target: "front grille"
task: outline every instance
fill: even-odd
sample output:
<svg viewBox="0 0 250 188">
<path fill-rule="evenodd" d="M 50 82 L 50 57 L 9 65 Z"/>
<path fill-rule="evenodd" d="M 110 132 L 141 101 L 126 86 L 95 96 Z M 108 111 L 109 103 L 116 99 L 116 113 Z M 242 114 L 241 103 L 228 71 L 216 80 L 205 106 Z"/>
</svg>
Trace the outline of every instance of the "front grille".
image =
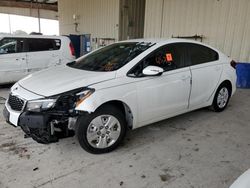
<svg viewBox="0 0 250 188">
<path fill-rule="evenodd" d="M 10 94 L 9 96 L 8 103 L 12 110 L 18 111 L 22 111 L 25 103 L 24 100 L 21 99 L 16 96 Z"/>
</svg>

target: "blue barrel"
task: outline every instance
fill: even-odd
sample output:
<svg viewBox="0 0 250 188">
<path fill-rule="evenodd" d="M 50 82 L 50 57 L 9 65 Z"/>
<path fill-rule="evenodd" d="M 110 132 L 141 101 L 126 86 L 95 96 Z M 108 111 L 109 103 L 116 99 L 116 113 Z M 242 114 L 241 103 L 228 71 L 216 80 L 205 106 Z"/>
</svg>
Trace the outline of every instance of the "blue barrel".
<svg viewBox="0 0 250 188">
<path fill-rule="evenodd" d="M 237 87 L 240 88 L 250 88 L 250 63 L 237 63 L 236 69 L 237 75 Z"/>
</svg>

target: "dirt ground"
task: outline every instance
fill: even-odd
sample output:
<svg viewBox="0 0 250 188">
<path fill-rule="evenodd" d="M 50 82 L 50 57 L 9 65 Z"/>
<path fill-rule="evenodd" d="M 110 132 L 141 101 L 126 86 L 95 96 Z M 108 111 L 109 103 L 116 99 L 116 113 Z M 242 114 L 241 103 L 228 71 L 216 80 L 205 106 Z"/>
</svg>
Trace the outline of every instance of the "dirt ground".
<svg viewBox="0 0 250 188">
<path fill-rule="evenodd" d="M 101 155 L 93 155 L 82 150 L 74 137 L 60 140 L 60 142 L 48 145 L 42 145 L 37 143 L 30 138 L 24 139 L 24 135 L 20 128 L 15 128 L 5 123 L 2 114 L 2 110 L 4 105 L 4 101 L 1 97 L 7 98 L 9 88 L 0 88 L 0 188 L 63 188 L 67 187 L 78 188 L 114 188 L 120 187 L 123 188 L 159 188 L 163 187 L 172 188 L 228 188 L 236 178 L 250 167 L 250 90 L 238 90 L 232 99 L 226 111 L 220 113 L 216 113 L 206 109 L 202 109 L 141 128 L 129 132 L 122 146 L 112 153 Z"/>
</svg>

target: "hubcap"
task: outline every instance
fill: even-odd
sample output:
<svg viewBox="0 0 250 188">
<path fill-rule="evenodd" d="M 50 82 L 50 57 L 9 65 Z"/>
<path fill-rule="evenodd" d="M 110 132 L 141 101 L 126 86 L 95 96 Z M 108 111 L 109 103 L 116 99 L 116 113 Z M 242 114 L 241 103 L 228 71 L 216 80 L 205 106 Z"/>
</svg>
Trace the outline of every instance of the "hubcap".
<svg viewBox="0 0 250 188">
<path fill-rule="evenodd" d="M 227 88 L 225 87 L 223 87 L 219 92 L 217 99 L 217 104 L 219 108 L 224 108 L 226 105 L 229 98 L 229 93 Z"/>
<path fill-rule="evenodd" d="M 121 132 L 121 126 L 118 120 L 114 116 L 110 115 L 100 115 L 102 116 L 98 116 L 92 120 L 88 127 L 87 132 L 87 138 L 88 142 L 92 147 L 97 148 L 101 148 L 101 149 L 109 147 L 115 143 L 119 137 Z"/>
</svg>

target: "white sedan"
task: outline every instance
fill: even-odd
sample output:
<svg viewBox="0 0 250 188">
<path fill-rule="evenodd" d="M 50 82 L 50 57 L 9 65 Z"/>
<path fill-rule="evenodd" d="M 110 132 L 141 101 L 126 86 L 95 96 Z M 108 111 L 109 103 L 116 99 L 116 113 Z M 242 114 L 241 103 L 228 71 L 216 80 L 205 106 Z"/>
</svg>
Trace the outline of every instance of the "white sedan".
<svg viewBox="0 0 250 188">
<path fill-rule="evenodd" d="M 230 98 L 236 90 L 236 73 L 235 68 L 236 64 L 233 60 L 214 48 L 198 42 L 180 39 L 158 40 L 151 40 L 141 39 L 120 42 L 107 46 L 80 58 L 73 62 L 63 66 L 56 67 L 39 72 L 22 79 L 11 88 L 11 92 L 5 106 L 4 114 L 7 122 L 15 126 L 21 126 L 26 135 L 41 143 L 57 142 L 59 138 L 76 135 L 82 147 L 90 153 L 104 153 L 114 150 L 123 140 L 127 129 L 133 129 L 197 109 L 210 106 L 217 112 L 221 112 L 226 108 Z"/>
</svg>

